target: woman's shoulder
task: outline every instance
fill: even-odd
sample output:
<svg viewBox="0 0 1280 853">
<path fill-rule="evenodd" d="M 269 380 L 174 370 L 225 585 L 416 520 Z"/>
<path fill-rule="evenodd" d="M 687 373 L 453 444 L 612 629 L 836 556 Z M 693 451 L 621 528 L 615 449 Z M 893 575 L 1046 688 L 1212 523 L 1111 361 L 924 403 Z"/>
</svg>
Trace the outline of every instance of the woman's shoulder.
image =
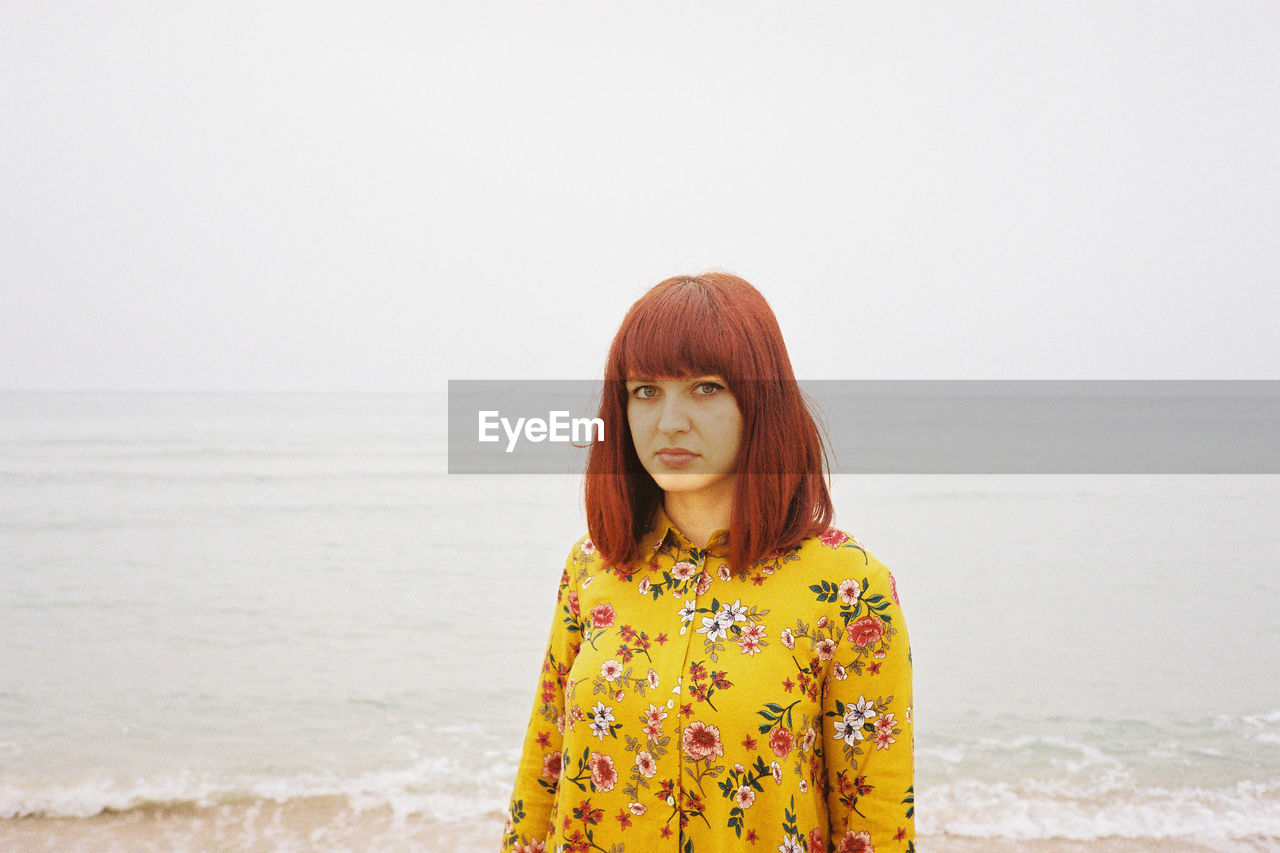
<svg viewBox="0 0 1280 853">
<path fill-rule="evenodd" d="M 811 583 L 809 587 L 823 600 L 848 602 L 856 600 L 869 592 L 889 595 L 895 605 L 898 601 L 897 584 L 890 570 L 854 536 L 844 530 L 830 528 L 820 534 L 808 537 L 800 544 L 796 555 Z"/>
<path fill-rule="evenodd" d="M 592 541 L 589 532 L 584 532 L 572 545 L 569 552 L 569 559 L 576 563 L 592 561 L 598 559 L 598 553 L 596 547 Z"/>
<path fill-rule="evenodd" d="M 844 530 L 832 527 L 820 533 L 806 537 L 795 550 L 794 557 L 819 574 L 846 572 L 861 572 L 865 575 L 888 574 L 888 569 L 858 538 Z"/>
</svg>

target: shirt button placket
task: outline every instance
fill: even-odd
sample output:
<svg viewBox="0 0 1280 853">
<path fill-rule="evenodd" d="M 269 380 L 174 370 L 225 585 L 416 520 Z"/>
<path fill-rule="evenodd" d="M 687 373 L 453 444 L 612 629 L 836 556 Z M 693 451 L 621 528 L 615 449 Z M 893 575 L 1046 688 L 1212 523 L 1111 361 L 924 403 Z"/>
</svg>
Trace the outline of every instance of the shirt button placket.
<svg viewBox="0 0 1280 853">
<path fill-rule="evenodd" d="M 691 684 L 689 673 L 691 665 L 692 649 L 697 639 L 701 615 L 696 613 L 683 636 L 683 659 L 680 669 L 680 695 L 676 697 L 675 713 L 680 724 L 677 730 L 677 738 L 674 746 L 678 756 L 678 781 L 675 789 L 677 800 L 677 812 L 676 821 L 680 820 L 678 812 L 684 805 L 685 772 L 688 759 L 683 747 L 683 728 L 693 718 L 685 718 L 681 713 L 683 704 L 693 705 L 693 699 L 688 695 Z M 688 553 L 680 552 L 679 559 L 686 560 L 695 566 L 696 570 L 687 588 L 686 597 L 682 601 L 692 599 L 699 609 L 702 604 L 702 596 L 697 593 L 698 581 L 701 575 L 706 557 L 705 553 Z M 685 849 L 685 828 L 681 827 L 677 835 L 679 851 Z"/>
</svg>

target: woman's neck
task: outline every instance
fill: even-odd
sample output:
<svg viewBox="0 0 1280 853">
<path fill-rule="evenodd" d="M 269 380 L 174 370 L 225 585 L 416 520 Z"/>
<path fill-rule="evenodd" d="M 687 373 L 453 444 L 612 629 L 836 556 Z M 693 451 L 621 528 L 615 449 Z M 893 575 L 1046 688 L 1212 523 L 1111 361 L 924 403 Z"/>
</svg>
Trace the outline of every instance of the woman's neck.
<svg viewBox="0 0 1280 853">
<path fill-rule="evenodd" d="M 731 481 L 721 495 L 709 496 L 703 494 L 689 495 L 670 491 L 665 493 L 663 506 L 667 516 L 679 531 L 697 547 L 705 549 L 713 535 L 718 531 L 729 529 L 733 503 L 733 490 Z"/>
</svg>

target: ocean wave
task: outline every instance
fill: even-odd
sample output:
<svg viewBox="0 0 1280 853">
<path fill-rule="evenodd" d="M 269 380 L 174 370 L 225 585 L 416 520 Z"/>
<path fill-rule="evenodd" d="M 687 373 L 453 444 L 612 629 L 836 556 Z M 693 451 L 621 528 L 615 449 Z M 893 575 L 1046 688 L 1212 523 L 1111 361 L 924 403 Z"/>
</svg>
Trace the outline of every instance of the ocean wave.
<svg viewBox="0 0 1280 853">
<path fill-rule="evenodd" d="M 142 815 L 190 810 L 242 811 L 256 813 L 265 807 L 307 808 L 317 803 L 327 804 L 321 811 L 346 819 L 381 812 L 393 823 L 425 820 L 440 824 L 484 823 L 500 819 L 515 770 L 514 761 L 493 762 L 478 772 L 446 758 L 426 758 L 406 767 L 365 773 L 346 778 L 330 774 L 309 774 L 228 781 L 191 773 L 125 783 L 102 779 L 30 790 L 0 784 L 0 818 L 90 818 L 105 814 L 136 813 Z M 1224 789 L 1180 788 L 1134 788 L 1119 776 L 1085 785 L 1067 781 L 990 784 L 969 780 L 937 785 L 917 785 L 917 825 L 921 834 L 1024 841 L 1043 839 L 1091 840 L 1104 838 L 1149 839 L 1191 838 L 1225 840 L 1280 839 L 1280 782 L 1240 783 Z"/>
<path fill-rule="evenodd" d="M 1134 839 L 1190 838 L 1232 840 L 1259 838 L 1280 839 L 1280 782 L 1242 783 L 1220 791 L 1195 788 L 1129 788 L 1118 778 L 1098 785 L 1082 787 L 1066 782 L 1024 784 L 961 782 L 932 787 L 917 787 L 917 829 L 922 833 L 1017 840 L 1064 839 L 1085 841 L 1111 837 Z"/>
<path fill-rule="evenodd" d="M 514 762 L 492 762 L 482 770 L 467 769 L 454 759 L 430 757 L 401 768 L 373 771 L 345 777 L 332 773 L 298 774 L 289 776 L 228 779 L 188 772 L 127 781 L 104 778 L 87 779 L 75 784 L 27 788 L 0 781 L 0 818 L 89 818 L 105 813 L 118 813 L 159 808 L 205 808 L 254 802 L 284 803 L 305 800 L 338 798 L 354 813 L 387 807 L 397 819 L 415 815 L 441 821 L 464 821 L 498 813 L 504 808 L 516 767 Z"/>
</svg>

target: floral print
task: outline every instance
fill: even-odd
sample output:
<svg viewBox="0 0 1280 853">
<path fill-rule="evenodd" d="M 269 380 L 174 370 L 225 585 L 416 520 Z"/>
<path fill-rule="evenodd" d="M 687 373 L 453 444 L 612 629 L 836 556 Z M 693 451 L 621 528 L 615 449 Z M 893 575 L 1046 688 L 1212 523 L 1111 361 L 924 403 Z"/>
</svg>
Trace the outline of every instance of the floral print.
<svg viewBox="0 0 1280 853">
<path fill-rule="evenodd" d="M 887 570 L 850 535 L 834 528 L 733 575 L 726 565 L 723 533 L 704 550 L 691 546 L 660 510 L 646 542 L 647 561 L 626 567 L 608 566 L 587 537 L 573 547 L 560 583 L 554 621 L 502 840 L 502 851 L 707 853 L 743 849 L 805 853 L 915 851 L 910 653 L 895 583 Z"/>
</svg>

